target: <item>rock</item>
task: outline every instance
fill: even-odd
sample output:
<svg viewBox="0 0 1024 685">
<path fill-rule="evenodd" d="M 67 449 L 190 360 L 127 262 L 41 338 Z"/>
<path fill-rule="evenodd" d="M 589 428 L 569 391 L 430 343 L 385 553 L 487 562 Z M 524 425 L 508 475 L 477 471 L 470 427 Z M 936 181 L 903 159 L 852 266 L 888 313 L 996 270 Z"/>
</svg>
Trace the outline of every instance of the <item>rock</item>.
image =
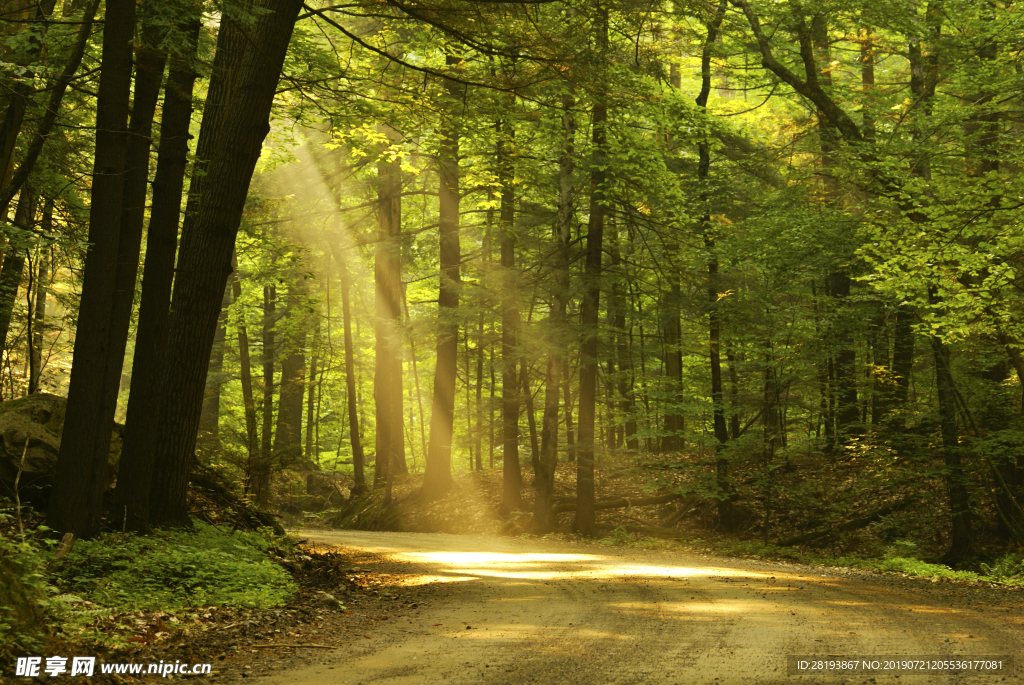
<svg viewBox="0 0 1024 685">
<path fill-rule="evenodd" d="M 66 397 L 42 393 L 0 403 L 0 495 L 14 500 L 14 486 L 27 438 L 28 444 L 18 488 L 22 502 L 30 504 L 38 510 L 46 510 L 61 442 L 61 436 L 66 410 Z M 122 426 L 116 424 L 112 433 L 108 463 L 107 486 L 113 483 L 120 454 Z"/>
<path fill-rule="evenodd" d="M 341 603 L 331 594 L 322 591 L 318 593 L 320 602 L 324 605 L 334 609 L 338 609 L 342 608 Z"/>
</svg>

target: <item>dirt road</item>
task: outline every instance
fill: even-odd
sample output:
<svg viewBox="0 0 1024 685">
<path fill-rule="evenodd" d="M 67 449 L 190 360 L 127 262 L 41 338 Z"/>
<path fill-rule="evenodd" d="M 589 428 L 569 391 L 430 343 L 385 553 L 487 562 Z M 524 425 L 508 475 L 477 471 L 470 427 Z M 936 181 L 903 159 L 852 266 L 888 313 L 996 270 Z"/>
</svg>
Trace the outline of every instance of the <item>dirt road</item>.
<svg viewBox="0 0 1024 685">
<path fill-rule="evenodd" d="M 261 683 L 286 685 L 454 683 L 575 683 L 584 684 L 711 683 L 985 683 L 1022 682 L 1015 667 L 1000 673 L 918 674 L 788 675 L 786 658 L 792 655 L 832 655 L 854 659 L 903 655 L 909 658 L 1020 656 L 1024 634 L 1020 595 L 999 590 L 950 586 L 839 570 L 824 571 L 798 566 L 550 541 L 471 536 L 340 531 L 304 534 L 312 540 L 334 545 L 356 547 L 408 575 L 408 585 L 437 587 L 431 601 L 382 623 L 375 638 L 347 651 L 315 656 L 324 661 L 257 680 Z"/>
</svg>

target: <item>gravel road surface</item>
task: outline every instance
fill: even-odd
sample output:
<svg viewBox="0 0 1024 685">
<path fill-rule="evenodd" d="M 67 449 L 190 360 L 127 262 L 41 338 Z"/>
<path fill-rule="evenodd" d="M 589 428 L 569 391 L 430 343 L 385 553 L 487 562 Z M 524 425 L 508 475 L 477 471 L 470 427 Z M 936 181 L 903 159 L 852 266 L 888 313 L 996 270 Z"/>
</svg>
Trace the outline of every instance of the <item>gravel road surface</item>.
<svg viewBox="0 0 1024 685">
<path fill-rule="evenodd" d="M 481 536 L 343 531 L 307 531 L 302 534 L 315 542 L 357 549 L 372 555 L 391 572 L 402 572 L 410 591 L 434 587 L 429 602 L 385 622 L 371 640 L 353 649 L 317 655 L 320 662 L 260 678 L 257 682 L 278 685 L 465 683 L 516 684 L 527 683 L 631 684 L 692 683 L 1017 683 L 1022 681 L 1005 657 L 1019 657 L 1024 636 L 1021 594 L 1000 589 L 959 586 L 852 571 L 556 541 Z M 790 674 L 789 657 L 814 655 L 815 660 L 842 659 L 862 661 L 897 656 L 911 660 L 1004 658 L 1003 670 L 996 675 L 964 669 L 958 673 L 884 672 Z"/>
</svg>

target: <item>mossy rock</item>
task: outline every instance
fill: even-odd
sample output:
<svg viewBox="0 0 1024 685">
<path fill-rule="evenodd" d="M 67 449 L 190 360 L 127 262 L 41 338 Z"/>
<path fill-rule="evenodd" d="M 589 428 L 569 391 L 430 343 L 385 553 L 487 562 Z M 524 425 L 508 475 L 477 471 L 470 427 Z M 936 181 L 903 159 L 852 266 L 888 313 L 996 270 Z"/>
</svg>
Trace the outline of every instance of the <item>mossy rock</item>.
<svg viewBox="0 0 1024 685">
<path fill-rule="evenodd" d="M 55 473 L 66 410 L 66 397 L 41 393 L 0 403 L 0 495 L 14 500 L 14 486 L 24 451 L 24 463 L 18 485 L 18 491 L 23 502 L 29 503 L 38 510 L 46 510 Z M 115 425 L 112 435 L 108 462 L 108 486 L 113 482 L 121 449 L 121 426 Z M 25 451 L 26 439 L 29 447 Z"/>
</svg>

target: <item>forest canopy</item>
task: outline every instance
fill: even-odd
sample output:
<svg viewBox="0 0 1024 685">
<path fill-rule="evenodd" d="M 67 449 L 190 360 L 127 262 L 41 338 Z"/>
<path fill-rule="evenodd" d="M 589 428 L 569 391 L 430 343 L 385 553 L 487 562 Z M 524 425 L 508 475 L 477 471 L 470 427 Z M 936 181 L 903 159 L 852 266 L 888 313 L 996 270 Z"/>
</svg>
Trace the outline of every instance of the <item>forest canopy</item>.
<svg viewBox="0 0 1024 685">
<path fill-rule="evenodd" d="M 421 473 L 423 501 L 445 497 L 456 473 L 501 468 L 503 514 L 532 505 L 531 530 L 545 534 L 559 527 L 554 477 L 559 463 L 575 462 L 574 532 L 594 535 L 601 495 L 594 464 L 640 465 L 671 492 L 698 504 L 708 525 L 785 544 L 821 527 L 884 522 L 898 538 L 926 526 L 951 564 L 1024 540 L 1022 260 L 1023 18 L 1017 3 L 940 0 L 636 2 L 632 0 L 386 0 L 337 4 L 329 0 L 3 0 L 0 4 L 0 217 L 3 221 L 0 320 L 4 400 L 45 392 L 68 398 L 47 513 L 49 527 L 81 536 L 189 523 L 189 478 L 198 467 L 224 469 L 254 501 L 268 507 L 284 473 L 350 478 L 352 496 L 380 490 L 389 504 L 395 480 Z M 114 421 L 123 441 L 115 479 L 107 472 Z M 24 458 L 30 440 L 4 437 L 6 453 Z M 889 515 L 916 503 L 921 511 L 904 520 Z"/>
</svg>

